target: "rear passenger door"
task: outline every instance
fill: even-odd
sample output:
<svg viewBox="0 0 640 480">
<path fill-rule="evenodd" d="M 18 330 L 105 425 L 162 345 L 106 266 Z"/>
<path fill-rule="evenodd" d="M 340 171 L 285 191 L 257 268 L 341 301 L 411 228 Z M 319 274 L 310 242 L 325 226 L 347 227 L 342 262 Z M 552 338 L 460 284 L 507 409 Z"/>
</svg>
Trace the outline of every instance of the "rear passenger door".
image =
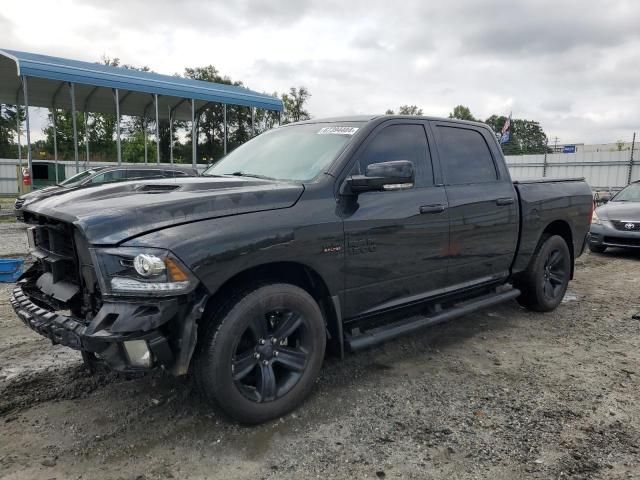
<svg viewBox="0 0 640 480">
<path fill-rule="evenodd" d="M 439 184 L 439 171 L 434 165 L 424 123 L 419 121 L 392 121 L 384 123 L 371 133 L 355 155 L 355 162 L 351 166 L 350 175 L 364 173 L 369 164 L 398 160 L 412 161 L 416 173 L 414 187 L 401 190 L 367 192 L 346 199 L 341 215 L 344 219 L 346 245 L 345 266 L 346 299 L 343 314 L 348 318 L 394 307 L 404 302 L 422 299 L 442 287 L 445 280 L 449 222 L 444 187 Z"/>
<path fill-rule="evenodd" d="M 448 200 L 450 225 L 448 283 L 451 288 L 460 288 L 470 285 L 487 282 L 508 276 L 517 241 L 519 214 L 516 193 L 503 161 L 499 162 L 498 147 L 490 132 L 484 128 L 452 122 L 435 121 L 430 123 L 434 132 Z"/>
</svg>

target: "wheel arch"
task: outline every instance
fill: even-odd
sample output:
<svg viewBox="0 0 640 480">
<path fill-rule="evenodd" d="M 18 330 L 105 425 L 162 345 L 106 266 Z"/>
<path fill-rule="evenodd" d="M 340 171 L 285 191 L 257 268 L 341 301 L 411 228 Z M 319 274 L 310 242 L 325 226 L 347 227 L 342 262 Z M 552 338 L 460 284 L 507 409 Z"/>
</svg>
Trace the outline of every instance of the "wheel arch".
<svg viewBox="0 0 640 480">
<path fill-rule="evenodd" d="M 536 251 L 540 248 L 545 238 L 549 236 L 557 235 L 563 238 L 568 246 L 571 257 L 571 274 L 570 278 L 573 279 L 574 273 L 574 265 L 575 257 L 573 237 L 573 232 L 569 223 L 564 220 L 555 220 L 547 225 L 541 234 Z"/>
<path fill-rule="evenodd" d="M 209 319 L 216 315 L 218 311 L 226 306 L 229 301 L 237 296 L 238 291 L 245 290 L 248 286 L 271 283 L 288 283 L 300 287 L 312 296 L 317 303 L 323 315 L 326 327 L 328 342 L 332 349 L 340 349 L 342 344 L 342 329 L 340 323 L 341 316 L 339 311 L 339 304 L 336 305 L 326 282 L 323 278 L 314 268 L 298 262 L 290 261 L 279 261 L 256 265 L 236 273 L 219 286 L 215 292 L 209 298 L 205 307 L 205 311 L 200 320 Z"/>
</svg>

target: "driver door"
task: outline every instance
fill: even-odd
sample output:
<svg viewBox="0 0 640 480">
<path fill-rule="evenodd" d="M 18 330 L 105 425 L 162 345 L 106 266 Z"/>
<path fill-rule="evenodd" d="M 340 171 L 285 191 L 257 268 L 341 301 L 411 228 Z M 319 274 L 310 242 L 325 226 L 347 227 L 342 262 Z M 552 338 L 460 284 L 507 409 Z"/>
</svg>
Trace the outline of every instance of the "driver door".
<svg viewBox="0 0 640 480">
<path fill-rule="evenodd" d="M 449 239 L 449 222 L 446 193 L 440 181 L 440 169 L 434 166 L 424 123 L 408 121 L 385 122 L 374 131 L 357 152 L 351 174 L 364 174 L 369 164 L 398 160 L 408 160 L 413 163 L 416 174 L 414 188 L 397 190 L 364 192 L 355 197 L 344 219 L 346 252 L 345 261 L 345 319 L 389 309 L 404 303 L 425 298 L 444 287 L 447 270 L 447 251 Z"/>
</svg>

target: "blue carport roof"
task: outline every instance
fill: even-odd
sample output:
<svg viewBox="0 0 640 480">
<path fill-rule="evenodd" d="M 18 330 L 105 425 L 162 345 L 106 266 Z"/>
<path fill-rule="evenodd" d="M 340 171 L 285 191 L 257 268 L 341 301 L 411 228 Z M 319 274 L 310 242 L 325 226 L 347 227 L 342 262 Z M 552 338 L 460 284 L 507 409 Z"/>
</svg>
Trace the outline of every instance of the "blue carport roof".
<svg viewBox="0 0 640 480">
<path fill-rule="evenodd" d="M 51 107 L 55 97 L 55 104 L 60 108 L 70 108 L 70 96 L 64 84 L 69 81 L 76 85 L 76 108 L 80 111 L 111 113 L 116 112 L 111 89 L 119 88 L 121 101 L 120 110 L 123 115 L 147 115 L 153 118 L 152 94 L 160 95 L 159 117 L 167 119 L 169 109 L 175 107 L 175 119 L 191 119 L 191 107 L 184 99 L 196 99 L 196 108 L 200 108 L 210 102 L 282 111 L 282 100 L 273 96 L 256 92 L 246 88 L 195 80 L 149 72 L 144 72 L 99 64 L 11 50 L 0 50 L 0 103 L 14 104 L 20 89 L 20 76 L 28 76 L 29 102 L 30 106 Z"/>
</svg>

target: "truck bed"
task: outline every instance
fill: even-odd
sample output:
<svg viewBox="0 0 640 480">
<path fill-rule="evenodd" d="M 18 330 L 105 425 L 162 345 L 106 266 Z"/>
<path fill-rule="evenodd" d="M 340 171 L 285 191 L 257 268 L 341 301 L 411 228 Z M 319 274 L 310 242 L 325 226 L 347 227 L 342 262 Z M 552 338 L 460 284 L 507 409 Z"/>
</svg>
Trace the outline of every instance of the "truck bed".
<svg viewBox="0 0 640 480">
<path fill-rule="evenodd" d="M 520 234 L 517 250 L 512 268 L 512 273 L 517 274 L 526 268 L 535 251 L 542 234 L 551 225 L 554 232 L 564 232 L 571 237 L 570 248 L 574 257 L 580 256 L 584 248 L 586 236 L 589 228 L 593 202 L 591 189 L 583 178 L 544 178 L 540 179 L 516 180 L 513 183 L 519 200 L 520 210 Z"/>
</svg>

